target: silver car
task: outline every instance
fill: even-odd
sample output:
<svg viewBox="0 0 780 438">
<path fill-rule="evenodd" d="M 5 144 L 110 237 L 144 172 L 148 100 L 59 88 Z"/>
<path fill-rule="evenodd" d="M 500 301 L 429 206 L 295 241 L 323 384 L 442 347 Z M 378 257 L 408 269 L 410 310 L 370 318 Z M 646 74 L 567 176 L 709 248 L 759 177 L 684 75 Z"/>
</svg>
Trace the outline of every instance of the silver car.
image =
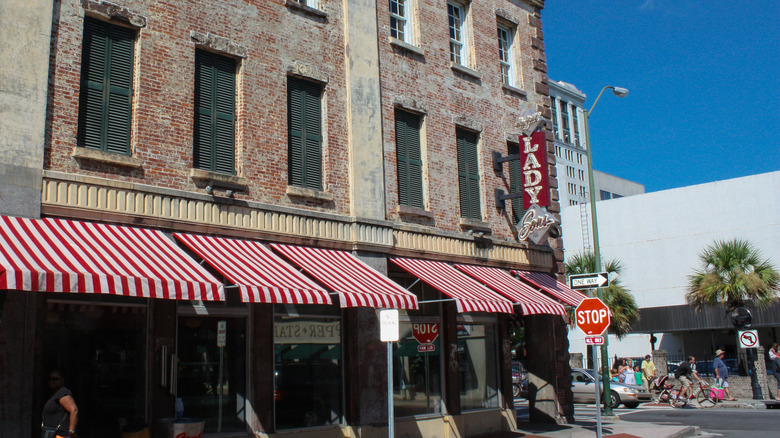
<svg viewBox="0 0 780 438">
<path fill-rule="evenodd" d="M 610 405 L 613 409 L 622 404 L 629 408 L 636 408 L 640 403 L 651 401 L 652 395 L 643 386 L 620 383 L 611 381 L 610 386 L 611 391 L 610 398 Z M 592 370 L 588 370 L 580 368 L 571 368 L 573 400 L 576 403 L 595 403 L 594 383 L 595 381 L 592 374 Z M 599 375 L 599 383 L 602 379 Z"/>
</svg>

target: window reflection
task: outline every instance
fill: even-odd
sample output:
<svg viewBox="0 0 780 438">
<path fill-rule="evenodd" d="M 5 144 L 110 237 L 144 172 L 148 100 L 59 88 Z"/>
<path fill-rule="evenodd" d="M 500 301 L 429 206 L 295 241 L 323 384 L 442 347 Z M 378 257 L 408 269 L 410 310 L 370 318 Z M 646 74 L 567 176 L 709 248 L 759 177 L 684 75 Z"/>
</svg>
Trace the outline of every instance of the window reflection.
<svg viewBox="0 0 780 438">
<path fill-rule="evenodd" d="M 477 324 L 467 325 L 459 324 L 457 329 L 461 409 L 466 410 L 498 407 L 497 350 L 495 330 L 495 326 L 491 324 Z"/>
<path fill-rule="evenodd" d="M 277 306 L 274 325 L 275 367 L 275 416 L 277 429 L 297 428 L 339 423 L 342 413 L 342 398 L 341 323 L 338 310 L 335 306 L 291 306 Z"/>
<path fill-rule="evenodd" d="M 416 322 L 400 321 L 400 341 L 393 344 L 393 390 L 394 412 L 397 417 L 401 417 L 437 413 L 441 413 L 441 348 L 438 336 L 439 324 L 434 322 Z"/>
</svg>

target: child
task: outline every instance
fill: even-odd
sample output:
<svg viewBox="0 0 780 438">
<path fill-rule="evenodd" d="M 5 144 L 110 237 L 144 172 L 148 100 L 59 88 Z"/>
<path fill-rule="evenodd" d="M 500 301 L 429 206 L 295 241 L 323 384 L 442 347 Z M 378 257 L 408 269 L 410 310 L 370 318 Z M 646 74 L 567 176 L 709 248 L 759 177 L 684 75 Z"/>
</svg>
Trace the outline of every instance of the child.
<svg viewBox="0 0 780 438">
<path fill-rule="evenodd" d="M 640 384 L 641 381 L 642 383 L 642 373 L 639 365 L 635 365 L 634 367 L 634 371 L 636 384 Z"/>
</svg>

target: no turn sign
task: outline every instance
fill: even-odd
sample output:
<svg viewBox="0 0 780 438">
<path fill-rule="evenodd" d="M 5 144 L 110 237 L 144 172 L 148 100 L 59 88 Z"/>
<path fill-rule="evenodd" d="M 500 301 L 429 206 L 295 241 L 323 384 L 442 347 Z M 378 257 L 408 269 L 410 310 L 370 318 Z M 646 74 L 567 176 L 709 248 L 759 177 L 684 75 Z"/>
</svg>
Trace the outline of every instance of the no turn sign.
<svg viewBox="0 0 780 438">
<path fill-rule="evenodd" d="M 738 332 L 738 341 L 741 348 L 756 348 L 758 345 L 758 335 L 757 330 L 745 330 Z"/>
</svg>

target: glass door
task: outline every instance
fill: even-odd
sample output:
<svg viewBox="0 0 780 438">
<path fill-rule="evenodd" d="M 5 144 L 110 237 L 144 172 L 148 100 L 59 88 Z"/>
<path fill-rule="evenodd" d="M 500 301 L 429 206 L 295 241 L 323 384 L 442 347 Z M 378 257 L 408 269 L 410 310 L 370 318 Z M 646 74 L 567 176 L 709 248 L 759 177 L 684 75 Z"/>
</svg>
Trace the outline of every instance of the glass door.
<svg viewBox="0 0 780 438">
<path fill-rule="evenodd" d="M 246 317 L 224 316 L 183 316 L 178 317 L 177 340 L 177 396 L 183 400 L 183 416 L 205 420 L 204 433 L 245 432 L 247 373 L 247 321 Z"/>
</svg>

